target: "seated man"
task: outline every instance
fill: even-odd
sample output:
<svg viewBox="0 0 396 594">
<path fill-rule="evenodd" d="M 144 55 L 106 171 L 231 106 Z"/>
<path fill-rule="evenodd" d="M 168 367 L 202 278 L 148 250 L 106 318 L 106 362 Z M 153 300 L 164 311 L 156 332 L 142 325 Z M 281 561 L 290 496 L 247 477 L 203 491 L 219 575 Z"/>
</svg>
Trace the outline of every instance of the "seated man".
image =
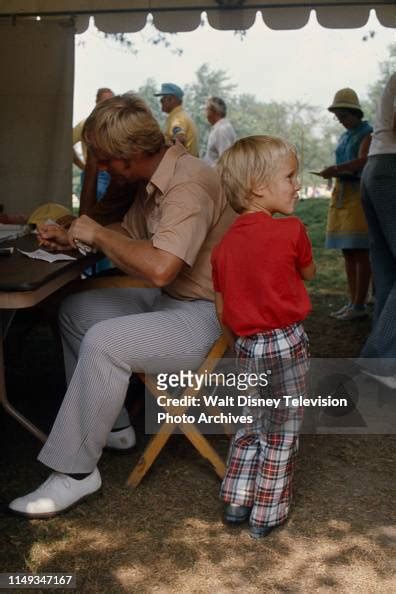
<svg viewBox="0 0 396 594">
<path fill-rule="evenodd" d="M 99 249 L 127 274 L 144 278 L 155 286 L 151 289 L 101 289 L 70 295 L 59 311 L 68 389 L 48 439 L 39 455 L 39 460 L 54 471 L 48 480 L 35 491 L 11 502 L 10 510 L 29 517 L 46 517 L 63 511 L 102 486 L 97 464 L 110 435 L 112 443 L 118 438 L 115 428 L 128 429 L 129 419 L 123 405 L 132 372 L 155 373 L 190 368 L 197 368 L 220 333 L 213 302 L 210 261 L 211 250 L 236 216 L 221 195 L 218 175 L 202 161 L 188 154 L 180 144 L 168 147 L 159 126 L 145 104 L 139 97 L 127 94 L 97 105 L 85 124 L 83 136 L 101 167 L 109 172 L 113 178 L 136 183 L 134 200 L 122 223 L 105 227 L 85 215 L 74 221 L 68 232 L 59 227 L 42 227 L 41 240 L 45 245 L 64 250 L 78 240 Z"/>
</svg>

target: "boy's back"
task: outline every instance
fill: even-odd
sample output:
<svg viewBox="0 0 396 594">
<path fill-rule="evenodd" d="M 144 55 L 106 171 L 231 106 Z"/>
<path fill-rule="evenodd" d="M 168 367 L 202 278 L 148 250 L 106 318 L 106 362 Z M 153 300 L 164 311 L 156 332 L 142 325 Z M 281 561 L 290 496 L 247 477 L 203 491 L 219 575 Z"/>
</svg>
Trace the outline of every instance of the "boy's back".
<svg viewBox="0 0 396 594">
<path fill-rule="evenodd" d="M 311 245 L 303 225 L 297 217 L 274 218 L 262 212 L 243 214 L 233 224 L 213 252 L 212 259 L 215 290 L 222 293 L 224 302 L 223 321 L 236 335 L 245 336 L 283 327 L 304 320 L 311 308 L 310 301 L 299 271 L 309 265 L 312 260 Z"/>
</svg>

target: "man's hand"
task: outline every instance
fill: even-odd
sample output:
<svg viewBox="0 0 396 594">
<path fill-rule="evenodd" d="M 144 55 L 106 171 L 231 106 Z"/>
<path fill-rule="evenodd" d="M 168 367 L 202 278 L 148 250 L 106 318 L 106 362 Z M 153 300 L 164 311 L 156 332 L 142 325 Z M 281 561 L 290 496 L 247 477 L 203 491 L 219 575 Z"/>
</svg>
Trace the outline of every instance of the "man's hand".
<svg viewBox="0 0 396 594">
<path fill-rule="evenodd" d="M 62 251 L 74 249 L 75 246 L 69 242 L 67 230 L 58 225 L 50 224 L 39 224 L 37 227 L 38 241 L 39 245 L 48 249 L 55 251 Z"/>
<path fill-rule="evenodd" d="M 95 243 L 95 239 L 97 232 L 103 227 L 86 215 L 82 215 L 82 216 L 75 220 L 72 224 L 68 232 L 68 237 L 70 244 L 75 246 L 75 242 L 78 241 L 86 244 L 93 247 L 98 247 Z"/>
</svg>

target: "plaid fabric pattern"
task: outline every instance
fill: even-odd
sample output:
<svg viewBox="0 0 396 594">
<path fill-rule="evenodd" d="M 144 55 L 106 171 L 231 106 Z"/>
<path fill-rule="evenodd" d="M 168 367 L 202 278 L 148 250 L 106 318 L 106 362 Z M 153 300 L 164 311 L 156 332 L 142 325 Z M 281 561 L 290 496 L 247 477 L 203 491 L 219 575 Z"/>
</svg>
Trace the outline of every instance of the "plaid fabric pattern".
<svg viewBox="0 0 396 594">
<path fill-rule="evenodd" d="M 281 398 L 280 407 L 246 407 L 245 412 L 253 417 L 254 422 L 238 430 L 230 447 L 227 464 L 227 471 L 221 487 L 221 497 L 225 502 L 251 507 L 250 524 L 256 526 L 274 526 L 282 523 L 288 515 L 292 494 L 292 479 L 298 447 L 298 434 L 302 420 L 302 407 L 287 406 L 283 396 L 306 396 L 306 378 L 308 367 L 308 339 L 301 324 L 294 324 L 287 327 L 248 337 L 240 337 L 236 342 L 238 373 L 268 373 L 269 384 L 252 395 L 267 398 Z"/>
</svg>

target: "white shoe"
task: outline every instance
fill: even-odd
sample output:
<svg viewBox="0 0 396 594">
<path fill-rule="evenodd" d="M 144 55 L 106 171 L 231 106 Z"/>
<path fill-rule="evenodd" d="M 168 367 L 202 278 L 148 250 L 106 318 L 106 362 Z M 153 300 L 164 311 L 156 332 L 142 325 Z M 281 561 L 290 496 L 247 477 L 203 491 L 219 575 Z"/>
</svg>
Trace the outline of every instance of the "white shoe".
<svg viewBox="0 0 396 594">
<path fill-rule="evenodd" d="M 368 316 L 368 313 L 366 308 L 357 310 L 352 307 L 349 307 L 344 313 L 337 316 L 336 318 L 337 320 L 346 321 L 350 321 L 364 318 Z"/>
<path fill-rule="evenodd" d="M 18 498 L 12 501 L 9 505 L 9 509 L 17 514 L 32 518 L 48 518 L 54 516 L 59 513 L 65 511 L 84 498 L 100 489 L 102 483 L 99 471 L 96 467 L 92 474 L 81 480 L 77 480 L 67 475 L 57 472 L 52 473 L 44 483 L 34 491 L 23 497 Z"/>
<path fill-rule="evenodd" d="M 106 446 L 107 448 L 117 450 L 128 450 L 136 445 L 136 435 L 133 427 L 131 425 L 123 429 L 111 431 L 107 437 Z"/>
<path fill-rule="evenodd" d="M 383 376 L 374 374 L 364 369 L 361 369 L 362 373 L 368 377 L 380 383 L 388 388 L 392 389 L 396 389 L 396 375 L 388 376 Z"/>
<path fill-rule="evenodd" d="M 329 316 L 333 318 L 337 318 L 341 315 L 343 314 L 350 309 L 351 305 L 350 304 L 346 304 L 339 309 L 335 311 L 330 313 Z"/>
</svg>

